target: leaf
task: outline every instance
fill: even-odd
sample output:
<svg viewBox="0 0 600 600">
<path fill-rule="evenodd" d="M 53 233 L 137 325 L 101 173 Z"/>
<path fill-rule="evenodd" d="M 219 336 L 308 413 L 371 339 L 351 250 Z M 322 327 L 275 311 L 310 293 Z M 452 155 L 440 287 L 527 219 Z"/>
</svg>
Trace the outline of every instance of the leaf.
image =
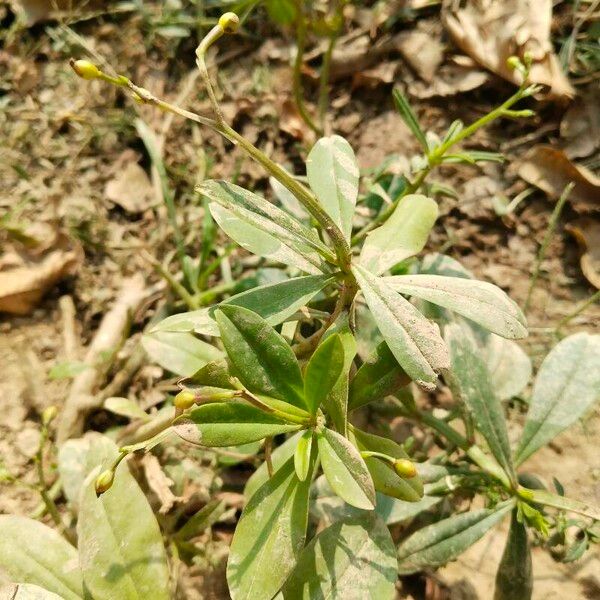
<svg viewBox="0 0 600 600">
<path fill-rule="evenodd" d="M 93 483 L 99 470 L 92 472 L 86 481 L 81 496 L 81 504 L 77 526 L 79 545 L 79 561 L 86 587 L 95 600 L 137 600 L 145 598 L 156 600 L 168 600 L 170 596 L 169 577 L 166 555 L 160 530 L 152 510 L 144 494 L 131 474 L 126 464 L 122 464 L 117 470 L 112 488 L 97 499 Z M 113 451 L 116 457 L 117 451 L 116 445 Z"/>
<path fill-rule="evenodd" d="M 9 600 L 65 600 L 59 596 L 38 586 L 30 584 L 21 584 L 16 585 L 16 589 L 8 589 L 0 584 L 0 595 L 4 592 L 10 592 L 10 596 L 1 596 Z"/>
<path fill-rule="evenodd" d="M 313 438 L 313 430 L 305 430 L 299 440 L 298 440 L 294 454 L 294 465 L 297 477 L 301 481 L 305 481 L 308 475 L 310 464 L 310 460 L 312 452 Z"/>
<path fill-rule="evenodd" d="M 393 95 L 394 103 L 398 112 L 415 137 L 419 142 L 422 148 L 425 152 L 429 152 L 429 146 L 426 140 L 425 134 L 421 128 L 417 118 L 407 99 L 397 87 L 393 91 Z"/>
<path fill-rule="evenodd" d="M 307 364 L 304 380 L 304 395 L 310 414 L 314 415 L 325 400 L 342 374 L 344 367 L 344 348 L 339 334 L 334 334 L 327 338 L 319 345 Z"/>
<path fill-rule="evenodd" d="M 402 261 L 419 253 L 424 247 L 438 215 L 438 207 L 435 201 L 425 196 L 416 194 L 410 194 L 401 199 L 391 216 L 385 223 L 368 234 L 360 254 L 360 265 L 377 276 Z"/>
<path fill-rule="evenodd" d="M 530 600 L 532 595 L 533 583 L 531 551 L 525 525 L 518 521 L 515 509 L 511 516 L 511 523 L 506 545 L 496 574 L 494 600 Z"/>
<path fill-rule="evenodd" d="M 468 330 L 457 324 L 449 324 L 445 330 L 445 338 L 450 350 L 451 362 L 451 371 L 449 375 L 452 390 L 465 405 L 475 421 L 475 425 L 485 439 L 491 452 L 510 477 L 514 475 L 514 470 L 503 408 L 499 400 L 495 395 L 491 383 L 490 375 L 477 347 Z"/>
<path fill-rule="evenodd" d="M 405 540 L 398 546 L 399 574 L 405 575 L 441 566 L 455 559 L 463 552 L 481 538 L 488 530 L 501 521 L 504 517 L 514 507 L 514 500 L 497 505 L 494 509 L 479 509 L 452 516 L 433 524 L 420 529 Z"/>
<path fill-rule="evenodd" d="M 313 297 L 327 285 L 332 282 L 333 278 L 327 275 L 314 275 L 294 278 L 261 286 L 241 293 L 229 298 L 218 305 L 232 305 L 244 307 L 258 314 L 273 326 L 280 324 L 296 313 L 300 309 L 308 304 Z M 214 306 L 168 317 L 153 327 L 152 331 L 169 331 L 192 332 L 204 335 L 219 336 L 219 330 L 213 316 Z"/>
<path fill-rule="evenodd" d="M 273 450 L 271 457 L 274 471 L 278 471 L 290 458 L 294 456 L 297 445 L 303 432 L 297 432 L 291 436 L 279 446 Z M 263 462 L 247 481 L 244 490 L 244 495 L 248 500 L 269 478 L 268 471 L 266 462 Z"/>
<path fill-rule="evenodd" d="M 133 419 L 137 419 L 148 420 L 150 417 L 137 403 L 127 398 L 119 397 L 110 397 L 105 400 L 103 404 L 103 408 L 117 415 L 124 416 Z"/>
<path fill-rule="evenodd" d="M 325 529 L 310 542 L 300 555 L 297 565 L 283 589 L 283 598 L 293 600 L 321 600 L 330 599 L 371 598 L 379 600 L 392 600 L 396 597 L 395 584 L 397 579 L 395 549 L 390 533 L 381 519 L 373 513 L 368 513 L 359 517 L 338 522 Z"/>
<path fill-rule="evenodd" d="M 600 397 L 600 336 L 583 332 L 569 336 L 557 344 L 544 360 L 536 377 L 531 401 L 523 433 L 515 457 L 515 463 L 519 465 L 540 448 L 580 418 Z"/>
<path fill-rule="evenodd" d="M 270 600 L 279 590 L 293 569 L 305 541 L 308 516 L 308 502 L 311 478 L 310 474 L 304 482 L 299 481 L 294 472 L 294 461 L 290 457 L 285 464 L 252 495 L 242 514 L 235 531 L 231 545 L 227 567 L 227 579 L 232 600 Z"/>
<path fill-rule="evenodd" d="M 532 367 L 531 360 L 520 346 L 516 343 L 496 335 L 492 334 L 488 337 L 485 349 L 485 361 L 490 374 L 493 388 L 497 397 L 501 400 L 507 400 L 520 394 L 528 384 L 532 374 Z"/>
<path fill-rule="evenodd" d="M 343 138 L 337 135 L 319 139 L 309 153 L 306 164 L 308 181 L 319 202 L 349 241 L 352 229 L 352 220 L 358 194 L 359 176 L 359 170 L 353 150 L 349 143 Z"/>
<path fill-rule="evenodd" d="M 229 372 L 229 366 L 226 359 L 221 359 L 216 361 L 212 361 L 208 363 L 191 376 L 185 379 L 185 385 L 188 387 L 198 386 L 203 387 L 209 387 L 225 389 L 237 389 L 235 379 Z"/>
<path fill-rule="evenodd" d="M 375 502 L 375 491 L 372 479 L 364 460 L 354 445 L 340 434 L 329 429 L 325 429 L 322 433 L 317 434 L 319 454 L 324 474 L 334 491 L 350 505 L 367 510 L 373 510 Z"/>
<path fill-rule="evenodd" d="M 173 429 L 181 438 L 193 444 L 211 447 L 224 447 L 245 444 L 275 435 L 296 430 L 301 426 L 284 421 L 253 406 L 233 401 L 225 403 L 212 403 L 203 405 L 193 409 L 190 413 L 175 420 Z"/>
<path fill-rule="evenodd" d="M 542 489 L 526 489 L 524 494 L 530 502 L 541 504 L 585 516 L 593 519 L 600 522 L 600 508 L 594 506 L 584 502 L 555 494 Z"/>
<path fill-rule="evenodd" d="M 411 380 L 401 367 L 385 342 L 381 342 L 377 347 L 375 351 L 363 364 L 358 370 L 350 385 L 349 403 L 348 408 L 354 410 L 369 403 L 383 398 L 394 393 L 400 388 L 409 384 Z"/>
<path fill-rule="evenodd" d="M 321 260 L 318 253 L 331 257 L 331 251 L 321 242 L 316 234 L 284 211 L 256 195 L 238 186 L 222 181 L 205 181 L 196 189 L 210 200 L 210 210 L 212 215 L 222 229 L 233 239 L 248 251 L 286 264 L 291 264 L 306 272 L 317 274 L 321 273 Z"/>
<path fill-rule="evenodd" d="M 490 283 L 463 278 L 421 274 L 384 277 L 386 284 L 399 293 L 417 297 L 432 303 L 449 309 L 470 319 L 496 334 L 512 339 L 526 337 L 528 333 L 525 318 L 517 305 L 498 287 Z"/>
<path fill-rule="evenodd" d="M 377 278 L 361 267 L 356 267 L 353 271 L 379 329 L 391 351 L 408 376 L 428 389 L 433 389 L 437 380 L 437 372 L 449 367 L 448 351 L 440 335 L 438 326 L 429 321 L 413 306 L 395 291 L 381 278 Z"/>
<path fill-rule="evenodd" d="M 181 376 L 191 376 L 207 363 L 221 357 L 222 353 L 216 348 L 188 333 L 181 333 L 158 331 L 153 333 L 143 334 L 141 343 L 151 359 L 167 370 Z"/>
<path fill-rule="evenodd" d="M 65 600 L 80 600 L 84 597 L 81 574 L 77 561 L 77 550 L 72 546 L 56 531 L 37 521 L 14 515 L 0 515 L 0 571 L 13 581 L 37 585 L 59 596 Z"/>
<path fill-rule="evenodd" d="M 50 370 L 47 377 L 52 380 L 61 380 L 75 377 L 87 369 L 92 368 L 92 365 L 79 361 L 71 361 L 67 362 L 56 363 Z"/>
<path fill-rule="evenodd" d="M 235 368 L 235 374 L 250 391 L 274 397 L 304 409 L 306 405 L 303 395 L 303 382 L 299 366 L 292 350 L 283 337 L 278 333 L 261 317 L 247 309 L 233 306 L 221 306 L 215 313 L 224 345 L 231 363 Z"/>
</svg>

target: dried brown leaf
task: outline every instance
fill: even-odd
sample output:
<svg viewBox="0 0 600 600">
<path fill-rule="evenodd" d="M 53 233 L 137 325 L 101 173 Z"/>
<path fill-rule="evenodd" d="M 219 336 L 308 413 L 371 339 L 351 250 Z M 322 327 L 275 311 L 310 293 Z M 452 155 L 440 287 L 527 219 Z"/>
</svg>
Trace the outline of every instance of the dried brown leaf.
<svg viewBox="0 0 600 600">
<path fill-rule="evenodd" d="M 585 217 L 567 225 L 566 230 L 574 236 L 580 248 L 580 264 L 582 272 L 591 285 L 600 290 L 600 221 Z"/>
<path fill-rule="evenodd" d="M 154 198 L 154 190 L 149 178 L 145 171 L 140 165 L 135 162 L 130 162 L 121 168 L 114 179 L 107 182 L 105 189 L 105 196 L 112 202 L 120 206 L 129 213 L 139 213 L 144 211 L 151 205 Z"/>
<path fill-rule="evenodd" d="M 444 58 L 444 46 L 438 37 L 434 37 L 423 31 L 412 31 L 401 34 L 398 38 L 398 48 L 403 57 L 407 62 L 422 79 L 428 82 L 432 82 L 434 77 Z"/>
<path fill-rule="evenodd" d="M 597 89 L 595 94 L 588 94 L 575 100 L 566 112 L 560 124 L 560 135 L 565 140 L 564 149 L 565 153 L 570 159 L 588 157 L 600 146 L 600 112 L 598 108 L 600 104 L 600 94 Z"/>
<path fill-rule="evenodd" d="M 164 472 L 157 457 L 149 453 L 143 457 L 142 464 L 144 470 L 144 474 L 149 487 L 156 495 L 161 504 L 159 510 L 159 514 L 167 514 L 173 506 L 178 500 L 171 490 L 171 487 L 174 483 Z"/>
<path fill-rule="evenodd" d="M 412 96 L 421 99 L 426 99 L 434 97 L 446 97 L 473 90 L 479 87 L 487 82 L 489 78 L 488 74 L 483 71 L 454 64 L 448 64 L 439 68 L 433 81 L 429 83 L 421 81 L 417 81 L 409 86 L 409 91 Z"/>
<path fill-rule="evenodd" d="M 565 187 L 572 181 L 575 185 L 569 197 L 569 199 L 574 209 L 583 212 L 600 209 L 600 179 L 587 169 L 570 161 L 563 150 L 547 145 L 538 145 L 529 150 L 518 170 L 519 176 L 529 183 L 541 189 L 550 197 L 555 199 L 559 198 Z"/>
<path fill-rule="evenodd" d="M 460 3 L 455 0 L 444 0 L 442 16 L 445 25 L 456 44 L 465 52 L 480 64 L 503 78 L 520 85 L 520 75 L 507 66 L 507 59 L 513 55 L 523 56 L 526 51 L 533 55 L 533 63 L 529 78 L 531 82 L 547 86 L 551 97 L 562 99 L 573 97 L 575 92 L 562 70 L 558 59 L 552 48 L 550 33 L 552 13 L 552 0 L 506 0 L 502 2 L 495 0 L 470 0 Z"/>
</svg>

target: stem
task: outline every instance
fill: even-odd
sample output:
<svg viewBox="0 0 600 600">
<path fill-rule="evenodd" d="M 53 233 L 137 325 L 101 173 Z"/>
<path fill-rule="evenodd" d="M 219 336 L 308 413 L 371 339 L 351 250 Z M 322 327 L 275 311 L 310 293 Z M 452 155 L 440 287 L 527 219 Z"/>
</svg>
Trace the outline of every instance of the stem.
<svg viewBox="0 0 600 600">
<path fill-rule="evenodd" d="M 523 311 L 525 314 L 529 307 L 534 287 L 539 277 L 541 264 L 545 257 L 546 252 L 554 233 L 563 208 L 574 186 L 573 181 L 565 187 L 552 213 L 547 230 L 538 253 L 524 306 Z"/>
<path fill-rule="evenodd" d="M 596 302 L 600 299 L 600 290 L 597 290 L 592 296 L 581 304 L 572 312 L 561 320 L 556 327 L 555 331 L 557 332 L 574 318 L 584 311 L 587 307 Z"/>
<path fill-rule="evenodd" d="M 338 27 L 330 36 L 328 46 L 323 58 L 320 76 L 318 102 L 318 111 L 321 131 L 325 132 L 327 128 L 326 117 L 329 104 L 329 83 L 333 53 L 342 27 Z M 340 6 L 338 2 L 337 11 L 341 23 L 342 18 Z"/>
<path fill-rule="evenodd" d="M 202 40 L 196 51 L 197 60 L 196 63 L 207 88 L 209 99 L 214 112 L 219 123 L 223 123 L 223 117 L 213 88 L 211 83 L 210 78 L 206 64 L 205 59 L 206 52 L 210 46 L 220 38 L 224 33 L 224 32 L 220 25 L 215 25 Z"/>
<path fill-rule="evenodd" d="M 265 458 L 269 478 L 272 478 L 274 474 L 274 468 L 272 460 L 272 446 L 273 438 L 268 436 L 265 440 L 264 448 Z"/>
<path fill-rule="evenodd" d="M 272 407 L 263 402 L 256 396 L 244 388 L 241 392 L 240 397 L 252 405 L 261 410 L 277 417 L 283 420 L 305 426 L 311 425 L 310 415 L 305 418 L 300 416 L 291 414 Z"/>
</svg>

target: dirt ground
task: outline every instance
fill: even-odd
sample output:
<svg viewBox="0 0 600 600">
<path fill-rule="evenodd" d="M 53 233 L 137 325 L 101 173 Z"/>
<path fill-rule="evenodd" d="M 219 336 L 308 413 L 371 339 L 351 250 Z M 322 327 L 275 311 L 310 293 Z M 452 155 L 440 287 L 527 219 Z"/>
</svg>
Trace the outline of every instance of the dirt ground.
<svg viewBox="0 0 600 600">
<path fill-rule="evenodd" d="M 142 274 L 149 298 L 136 313 L 130 330 L 135 338 L 124 345 L 108 374 L 113 375 L 129 354 L 142 327 L 157 310 L 165 286 L 145 253 L 161 261 L 175 252 L 161 199 L 160 183 L 134 124 L 139 118 L 156 133 L 189 245 L 198 251 L 202 206 L 192 191 L 195 182 L 205 177 L 232 177 L 250 189 L 267 190 L 267 181 L 261 170 L 223 140 L 199 127 L 136 104 L 102 82 L 82 82 L 72 74 L 67 59 L 83 56 L 121 72 L 161 96 L 208 115 L 210 108 L 193 63 L 200 32 L 196 25 L 176 25 L 188 32 L 176 31 L 157 3 L 149 2 L 145 13 L 102 6 L 33 18 L 30 27 L 14 30 L 14 8 L 0 5 L 0 19 L 4 29 L 0 44 L 0 215 L 12 213 L 0 228 L 0 272 L 15 265 L 30 267 L 55 251 L 59 275 L 40 279 L 44 294 L 25 315 L 0 313 L 0 458 L 6 470 L 29 484 L 35 482 L 33 458 L 38 446 L 40 414 L 46 406 L 63 404 L 70 380 L 49 378 L 50 369 L 68 360 L 80 360 L 98 325 L 128 278 Z M 331 129 L 350 140 L 365 173 L 393 154 L 399 172 L 420 148 L 392 106 L 391 89 L 395 83 L 406 89 L 425 129 L 441 136 L 455 118 L 471 123 L 511 94 L 515 85 L 470 63 L 469 77 L 482 76 L 464 91 L 467 75 L 452 80 L 442 71 L 456 65 L 456 56 L 463 56 L 440 23 L 439 6 L 402 12 L 389 31 L 376 24 L 368 53 L 349 43 L 336 68 L 331 95 Z M 479 278 L 499 285 L 522 307 L 560 189 L 548 194 L 519 176 L 530 150 L 542 143 L 565 149 L 574 139 L 564 135 L 569 103 L 543 98 L 522 103 L 538 113 L 527 122 L 503 120 L 477 133 L 467 144 L 470 148 L 504 152 L 507 162 L 477 166 L 451 165 L 435 170 L 430 179 L 455 191 L 439 198 L 442 215 L 427 248 L 455 256 Z M 289 62 L 293 36 L 264 21 L 254 20 L 242 36 L 224 39 L 218 54 L 218 89 L 226 116 L 243 134 L 289 168 L 297 170 L 314 138 L 293 107 Z M 557 325 L 595 292 L 594 279 L 582 271 L 581 250 L 572 232 L 578 227 L 587 235 L 598 225 L 598 194 L 591 209 L 580 196 L 567 202 L 543 259 L 527 316 L 532 334 L 522 344 L 537 366 L 555 342 Z M 597 411 L 537 454 L 524 466 L 546 481 L 558 478 L 569 495 L 600 506 L 600 416 Z M 434 574 L 428 598 L 492 599 L 495 569 L 504 546 L 501 531 L 488 535 L 458 560 Z M 600 553 L 590 550 L 578 563 L 558 564 L 542 548 L 534 548 L 535 599 L 600 599 Z M 159 366 L 145 363 L 120 392 L 147 407 L 156 405 L 170 388 Z M 438 43 L 442 57 L 431 78 L 424 76 L 415 51 L 401 51 L 407 35 L 418 30 Z M 33 514 L 40 503 L 37 493 L 17 484 L 0 487 L 0 513 Z M 600 332 L 600 304 L 593 304 L 563 327 L 559 333 Z M 559 1 L 551 34 L 557 49 L 572 30 L 572 4 Z M 576 74 L 577 98 L 599 98 L 598 76 Z M 587 130 L 599 139 L 577 160 L 593 169 L 600 167 L 600 130 Z M 223 598 L 221 570 L 205 581 L 205 597 Z M 510 214 L 499 214 L 498 204 L 528 189 L 532 190 Z M 103 430 L 111 418 L 105 411 L 94 411 L 85 427 Z M 75 332 L 69 330 L 70 317 L 58 300 L 68 295 L 75 305 Z M 319 62 L 318 53 L 306 66 L 307 94 L 315 99 L 310 77 Z M 515 439 L 524 417 L 518 405 L 510 407 Z M 18 239 L 35 238 L 37 246 L 28 250 Z M 353 28 L 369 29 L 362 16 L 353 20 Z M 193 14 L 193 9 L 184 2 L 180 14 Z M 193 573 L 192 582 L 204 579 L 201 569 Z M 188 598 L 195 598 L 194 585 L 188 584 Z M 236 249 L 229 261 L 245 256 Z M 372 50 L 384 41 L 386 52 Z"/>
</svg>

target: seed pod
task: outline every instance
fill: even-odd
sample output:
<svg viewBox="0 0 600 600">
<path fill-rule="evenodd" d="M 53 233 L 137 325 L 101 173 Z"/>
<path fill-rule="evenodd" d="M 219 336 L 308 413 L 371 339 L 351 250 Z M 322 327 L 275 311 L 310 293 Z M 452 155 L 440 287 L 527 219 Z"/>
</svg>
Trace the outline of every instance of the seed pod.
<svg viewBox="0 0 600 600">
<path fill-rule="evenodd" d="M 414 477 L 418 474 L 415 466 L 413 462 L 409 460 L 400 458 L 394 461 L 394 469 L 400 477 L 409 479 Z"/>
<path fill-rule="evenodd" d="M 228 33 L 235 33 L 239 26 L 240 22 L 239 18 L 235 13 L 231 12 L 227 12 L 222 15 L 219 19 L 218 23 L 223 32 Z"/>
<path fill-rule="evenodd" d="M 95 488 L 96 496 L 98 497 L 110 489 L 114 481 L 115 473 L 114 469 L 107 469 L 98 476 L 95 481 Z"/>
<path fill-rule="evenodd" d="M 76 60 L 71 59 L 70 64 L 71 66 L 78 76 L 84 79 L 89 80 L 95 79 L 101 77 L 101 71 L 94 64 L 89 61 L 85 60 Z"/>
<path fill-rule="evenodd" d="M 174 403 L 175 407 L 182 410 L 186 410 L 196 403 L 196 395 L 188 390 L 183 390 L 177 394 L 174 399 Z"/>
</svg>

